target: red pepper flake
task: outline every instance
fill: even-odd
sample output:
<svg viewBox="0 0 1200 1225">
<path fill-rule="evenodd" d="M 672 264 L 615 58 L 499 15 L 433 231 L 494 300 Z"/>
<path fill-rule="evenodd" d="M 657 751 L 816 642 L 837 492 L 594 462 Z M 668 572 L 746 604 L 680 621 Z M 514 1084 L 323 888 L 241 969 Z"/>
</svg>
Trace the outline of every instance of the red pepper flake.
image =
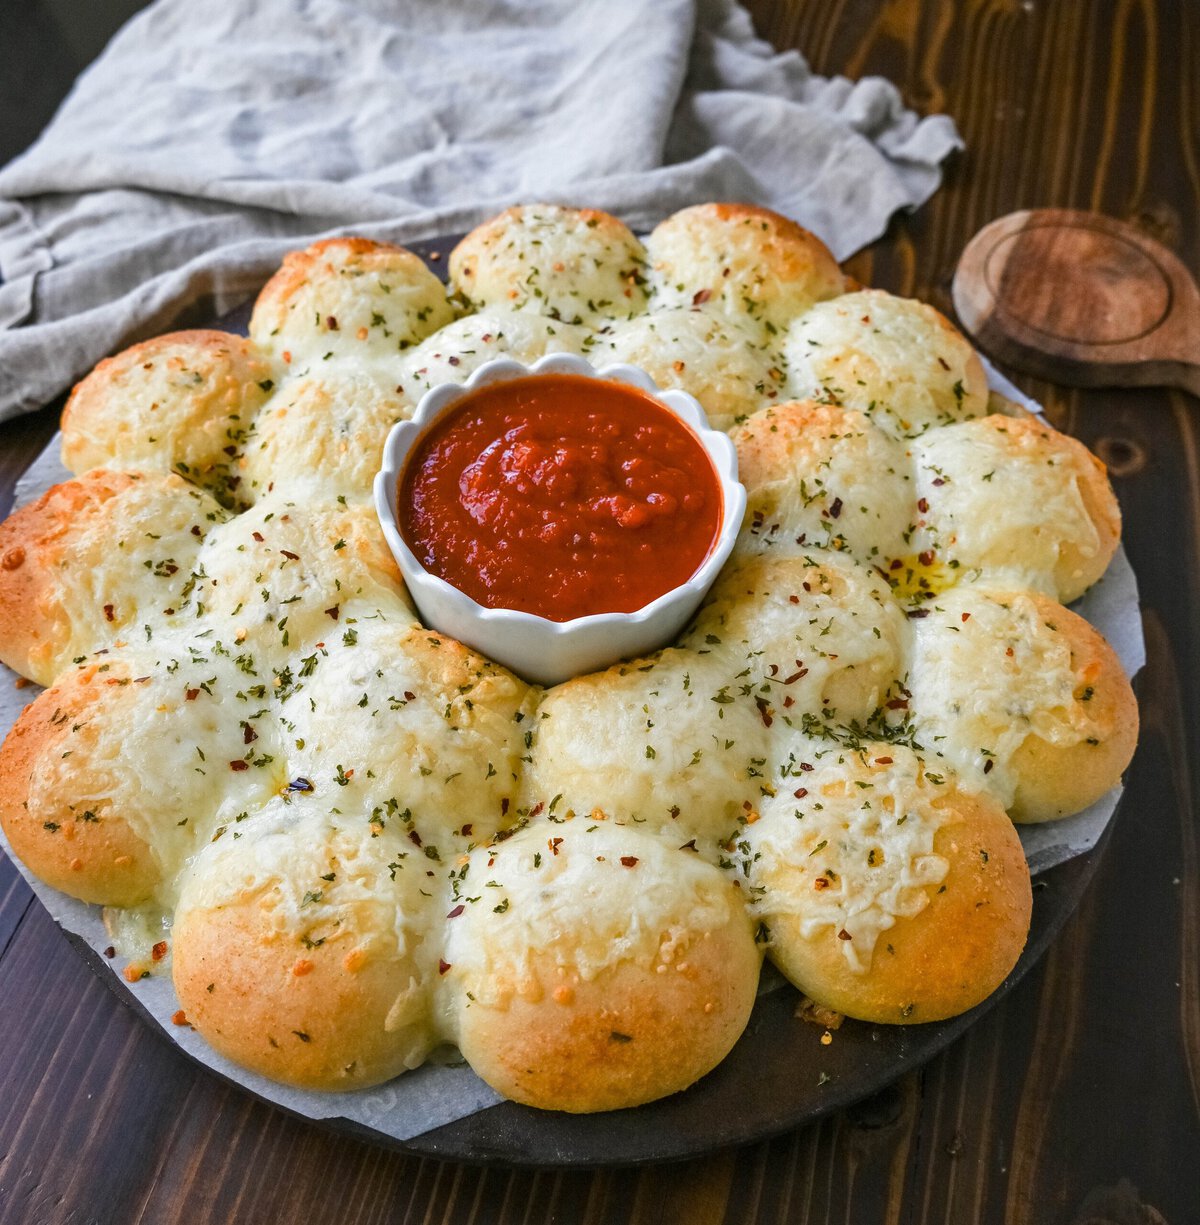
<svg viewBox="0 0 1200 1225">
<path fill-rule="evenodd" d="M 939 477 L 934 479 L 931 483 L 933 486 L 938 487 L 944 486 L 947 481 L 943 478 Z"/>
<path fill-rule="evenodd" d="M 154 944 L 151 951 L 152 960 L 156 962 L 163 960 L 167 954 L 168 950 L 168 943 L 165 941 L 161 941 Z"/>
<path fill-rule="evenodd" d="M 447 914 L 446 918 L 451 919 L 459 916 L 465 911 L 465 906 L 461 903 L 456 906 Z"/>
<path fill-rule="evenodd" d="M 452 968 L 451 964 L 439 958 L 439 963 L 438 967 L 439 975 L 443 976 Z"/>
<path fill-rule="evenodd" d="M 469 837 L 473 831 L 473 823 L 465 823 L 460 830 L 460 836 Z"/>
<path fill-rule="evenodd" d="M 340 605 L 337 605 L 324 610 L 325 614 L 331 617 L 335 622 L 339 620 L 340 614 Z"/>
<path fill-rule="evenodd" d="M 802 771 L 809 772 L 814 771 L 814 766 L 809 763 L 801 762 L 803 763 L 799 763 L 799 767 Z"/>
<path fill-rule="evenodd" d="M 405 690 L 403 695 L 406 701 L 411 701 L 415 700 L 416 695 L 411 691 Z"/>
<path fill-rule="evenodd" d="M 903 563 L 901 559 L 893 559 L 889 565 L 889 570 L 894 571 L 899 569 L 902 567 Z"/>
<path fill-rule="evenodd" d="M 510 801 L 508 797 L 503 797 L 501 800 L 501 816 L 507 815 L 510 805 Z"/>
<path fill-rule="evenodd" d="M 920 564 L 927 567 L 933 565 L 936 556 L 932 550 L 926 550 L 918 553 L 918 560 Z"/>
<path fill-rule="evenodd" d="M 985 763 L 983 768 L 983 772 L 985 775 L 991 772 L 994 767 L 994 760 L 989 758 Z"/>
<path fill-rule="evenodd" d="M 326 319 L 326 325 L 328 330 L 335 331 L 339 330 L 338 322 L 335 316 L 329 315 Z"/>
<path fill-rule="evenodd" d="M 637 856 L 622 856 L 620 859 L 620 863 L 627 868 L 633 868 L 639 861 Z"/>
<path fill-rule="evenodd" d="M 754 699 L 762 721 L 766 728 L 771 728 L 773 721 L 773 716 L 769 702 L 764 698 L 759 696 Z"/>
<path fill-rule="evenodd" d="M 890 699 L 886 704 L 886 709 L 893 710 L 907 709 L 909 704 L 907 699 L 903 698 Z"/>
<path fill-rule="evenodd" d="M 793 684 L 807 675 L 809 671 L 806 667 L 800 667 L 799 670 L 793 673 L 782 682 L 785 686 Z"/>
<path fill-rule="evenodd" d="M 103 955 L 109 959 L 113 959 L 116 955 L 116 951 L 115 946 L 109 945 L 103 951 Z"/>
<path fill-rule="evenodd" d="M 548 847 L 556 857 L 559 853 L 559 846 L 563 843 L 563 838 L 559 837 L 548 839 Z"/>
<path fill-rule="evenodd" d="M 779 673 L 779 667 L 775 664 L 771 664 L 769 667 L 768 672 L 771 677 L 773 677 Z"/>
<path fill-rule="evenodd" d="M 291 551 L 285 549 L 281 549 L 280 552 L 286 558 L 290 560 L 299 560 L 299 555 Z"/>
<path fill-rule="evenodd" d="M 893 764 L 893 758 L 889 756 L 882 756 L 875 758 L 875 764 L 880 765 L 888 765 Z"/>
<path fill-rule="evenodd" d="M 202 528 L 197 524 L 192 526 L 190 530 L 192 535 L 198 537 L 202 536 Z"/>
<path fill-rule="evenodd" d="M 841 497 L 836 497 L 830 505 L 828 509 L 829 516 L 834 519 L 839 518 L 843 508 L 843 503 Z"/>
<path fill-rule="evenodd" d="M 830 883 L 828 879 L 822 876 L 814 879 L 814 889 L 819 891 L 828 888 Z"/>
<path fill-rule="evenodd" d="M 237 455 L 237 449 L 235 445 L 230 445 L 223 448 L 224 453 L 231 457 L 231 458 Z"/>
<path fill-rule="evenodd" d="M 795 790 L 794 793 L 795 798 L 802 799 L 808 795 L 808 789 L 804 787 L 800 787 Z"/>
<path fill-rule="evenodd" d="M 844 941 L 848 941 L 852 940 L 852 936 L 843 928 L 838 931 L 837 936 L 838 939 Z"/>
<path fill-rule="evenodd" d="M 917 609 L 908 611 L 907 616 L 910 619 L 920 619 L 928 616 L 930 611 L 929 609 L 925 608 L 923 609 Z"/>
<path fill-rule="evenodd" d="M 964 623 L 968 621 L 971 616 L 971 612 L 963 612 L 961 615 L 961 621 Z"/>
<path fill-rule="evenodd" d="M 108 622 L 112 622 L 115 620 L 114 611 L 114 605 L 110 603 L 103 606 L 103 611 L 105 618 Z"/>
<path fill-rule="evenodd" d="M 693 306 L 699 306 L 708 302 L 712 296 L 712 291 L 707 287 L 696 292 L 693 297 L 692 302 Z"/>
<path fill-rule="evenodd" d="M 192 1027 L 186 1016 L 186 1013 L 182 1010 L 178 1010 L 172 1014 L 172 1024 L 182 1027 Z"/>
<path fill-rule="evenodd" d="M 460 364 L 461 360 L 458 356 L 451 356 L 447 359 L 450 366 L 457 366 Z"/>
<path fill-rule="evenodd" d="M 252 538 L 257 542 L 261 543 L 264 539 L 263 535 L 259 531 L 255 530 L 252 534 Z"/>
<path fill-rule="evenodd" d="M 249 767 L 249 763 L 244 760 L 234 760 L 229 763 L 231 770 L 238 772 L 246 771 Z"/>
<path fill-rule="evenodd" d="M 410 830 L 408 835 L 411 842 L 418 847 L 422 847 L 422 842 L 419 833 L 415 830 Z"/>
<path fill-rule="evenodd" d="M 1012 658 L 1014 655 L 1014 648 L 1010 646 L 1005 650 L 1006 657 Z"/>
<path fill-rule="evenodd" d="M 244 744 L 249 745 L 258 739 L 258 734 L 248 722 L 243 722 L 243 740 Z"/>
<path fill-rule="evenodd" d="M 672 805 L 668 811 L 672 819 L 677 819 L 681 812 L 681 808 L 677 805 Z"/>
<path fill-rule="evenodd" d="M 544 802 L 540 801 L 530 809 L 529 815 L 531 818 L 537 816 L 544 808 Z"/>
<path fill-rule="evenodd" d="M 200 688 L 190 688 L 185 691 L 185 700 L 190 701 L 196 700 L 200 692 Z"/>
<path fill-rule="evenodd" d="M 795 605 L 800 603 L 800 599 L 797 595 L 793 594 L 788 597 L 790 603 Z"/>
<path fill-rule="evenodd" d="M 785 708 L 789 708 L 795 704 L 795 699 L 790 695 L 788 695 L 784 698 L 783 705 Z"/>
</svg>

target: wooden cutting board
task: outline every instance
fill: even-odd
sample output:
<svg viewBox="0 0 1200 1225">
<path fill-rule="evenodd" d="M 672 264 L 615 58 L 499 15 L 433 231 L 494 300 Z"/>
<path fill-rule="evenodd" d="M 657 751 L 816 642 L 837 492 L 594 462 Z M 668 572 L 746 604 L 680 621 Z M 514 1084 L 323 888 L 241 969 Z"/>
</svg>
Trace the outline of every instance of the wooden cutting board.
<svg viewBox="0 0 1200 1225">
<path fill-rule="evenodd" d="M 984 227 L 966 246 L 953 279 L 953 299 L 961 323 L 991 357 L 1052 381 L 1082 386 L 1173 385 L 1200 396 L 1200 290 L 1189 271 L 1171 251 L 1130 225 L 1102 215 L 1072 210 L 1040 209 L 1011 213 Z"/>
</svg>

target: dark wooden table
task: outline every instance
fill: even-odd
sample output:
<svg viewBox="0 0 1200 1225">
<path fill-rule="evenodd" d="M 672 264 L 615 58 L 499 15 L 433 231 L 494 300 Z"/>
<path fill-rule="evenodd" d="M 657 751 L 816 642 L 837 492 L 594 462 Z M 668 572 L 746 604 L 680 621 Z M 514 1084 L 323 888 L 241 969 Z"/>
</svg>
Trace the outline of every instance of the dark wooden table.
<svg viewBox="0 0 1200 1225">
<path fill-rule="evenodd" d="M 1020 378 L 1060 427 L 1082 438 L 1107 461 L 1124 510 L 1126 546 L 1141 583 L 1149 661 L 1140 686 L 1144 732 L 1117 827 L 1090 888 L 1047 956 L 1010 995 L 949 1050 L 872 1100 L 798 1131 L 675 1166 L 595 1172 L 480 1169 L 405 1156 L 286 1117 L 194 1067 L 118 1002 L 75 954 L 7 862 L 0 858 L 0 1223 L 84 1223 L 366 1222 L 643 1223 L 790 1222 L 1099 1225 L 1193 1225 L 1200 1220 L 1200 813 L 1197 802 L 1200 569 L 1200 404 L 1179 392 L 1075 392 Z M 1200 269 L 1200 7 L 1183 0 L 753 0 L 758 31 L 779 47 L 800 47 L 818 72 L 890 76 L 913 107 L 954 114 L 968 143 L 934 200 L 848 264 L 860 281 L 928 299 L 949 313 L 952 268 L 968 237 L 993 217 L 1030 205 L 1092 208 L 1134 221 Z M 0 428 L 0 513 L 15 477 L 54 429 L 54 409 Z"/>
</svg>

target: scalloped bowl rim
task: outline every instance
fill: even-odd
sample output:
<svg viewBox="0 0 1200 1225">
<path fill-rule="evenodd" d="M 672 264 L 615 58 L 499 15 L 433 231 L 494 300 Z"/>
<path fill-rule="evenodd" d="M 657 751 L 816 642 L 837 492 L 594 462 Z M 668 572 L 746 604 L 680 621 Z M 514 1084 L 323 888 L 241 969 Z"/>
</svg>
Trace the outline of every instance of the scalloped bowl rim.
<svg viewBox="0 0 1200 1225">
<path fill-rule="evenodd" d="M 728 435 L 711 427 L 699 401 L 679 389 L 661 390 L 646 371 L 624 362 L 597 366 L 574 354 L 549 354 L 528 365 L 507 357 L 490 360 L 478 366 L 463 383 L 437 383 L 423 394 L 412 416 L 393 425 L 385 441 L 382 463 L 373 483 L 375 508 L 387 541 L 422 616 L 429 618 L 419 596 L 423 593 L 453 604 L 486 630 L 518 630 L 540 634 L 564 643 L 574 636 L 610 628 L 640 626 L 677 611 L 680 605 L 694 601 L 687 618 L 697 607 L 732 552 L 745 514 L 746 493 L 738 478 L 736 449 Z M 705 559 L 691 577 L 634 612 L 602 612 L 561 622 L 520 610 L 486 607 L 426 568 L 416 558 L 399 529 L 395 492 L 409 454 L 418 440 L 458 402 L 473 391 L 495 383 L 548 374 L 570 374 L 628 385 L 646 393 L 684 422 L 696 436 L 711 461 L 721 491 L 722 519 L 720 530 Z M 613 660 L 627 657 L 625 651 Z"/>
</svg>

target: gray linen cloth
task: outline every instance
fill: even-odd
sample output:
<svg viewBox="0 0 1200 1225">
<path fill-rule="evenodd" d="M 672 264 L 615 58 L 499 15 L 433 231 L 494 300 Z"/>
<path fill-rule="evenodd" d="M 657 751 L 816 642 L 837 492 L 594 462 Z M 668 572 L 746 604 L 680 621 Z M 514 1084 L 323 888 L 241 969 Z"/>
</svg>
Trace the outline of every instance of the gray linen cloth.
<svg viewBox="0 0 1200 1225">
<path fill-rule="evenodd" d="M 894 210 L 922 204 L 940 183 L 940 162 L 961 143 L 949 117 L 916 118 L 887 81 L 818 78 L 797 53 L 778 54 L 755 36 L 747 13 L 731 0 L 160 0 L 127 24 L 77 84 L 38 143 L 0 172 L 0 417 L 38 408 L 111 352 L 185 319 L 185 308 L 224 312 L 253 293 L 288 250 L 323 235 L 354 232 L 399 242 L 464 230 L 514 201 L 548 201 L 604 208 L 644 229 L 680 207 L 707 200 L 745 201 L 773 207 L 818 233 L 841 259 L 881 234 Z"/>
</svg>

